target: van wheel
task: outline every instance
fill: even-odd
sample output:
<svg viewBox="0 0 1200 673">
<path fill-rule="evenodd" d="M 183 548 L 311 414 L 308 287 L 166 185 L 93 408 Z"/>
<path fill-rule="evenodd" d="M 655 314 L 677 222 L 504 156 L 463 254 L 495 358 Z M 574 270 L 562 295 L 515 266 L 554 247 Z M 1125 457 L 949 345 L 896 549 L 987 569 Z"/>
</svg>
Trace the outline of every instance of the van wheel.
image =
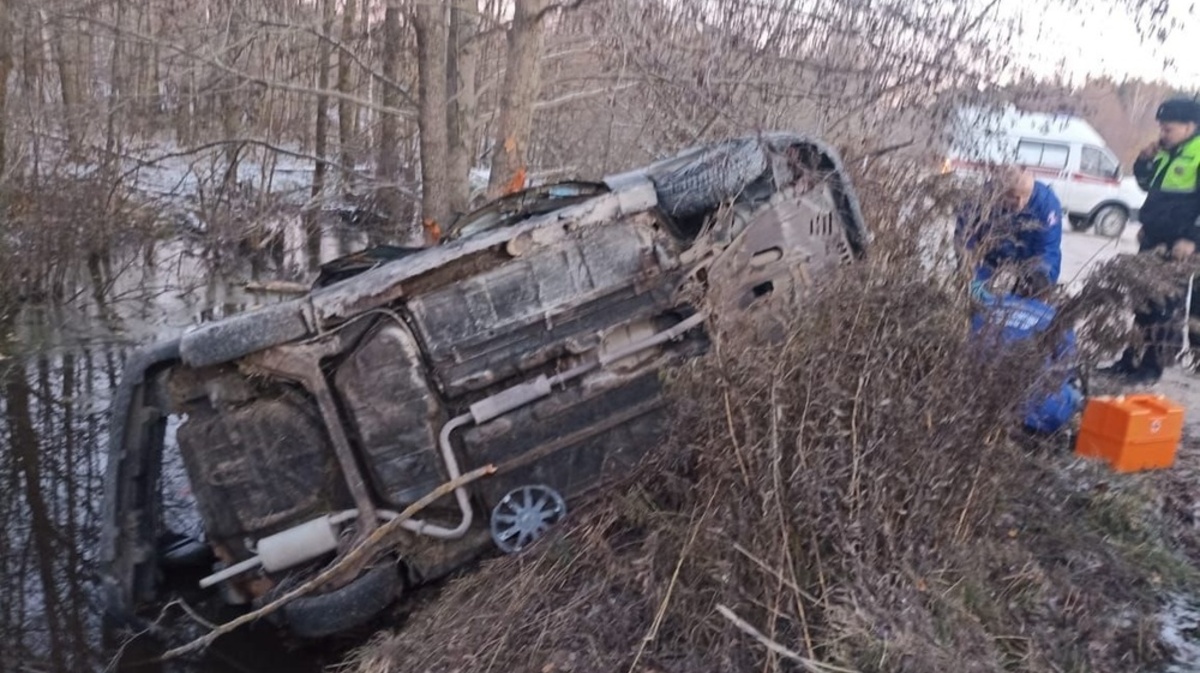
<svg viewBox="0 0 1200 673">
<path fill-rule="evenodd" d="M 1095 227 L 1096 233 L 1109 238 L 1119 238 L 1122 234 L 1129 221 L 1129 211 L 1121 205 L 1106 205 L 1097 210 L 1092 216 L 1091 220 Z"/>
</svg>

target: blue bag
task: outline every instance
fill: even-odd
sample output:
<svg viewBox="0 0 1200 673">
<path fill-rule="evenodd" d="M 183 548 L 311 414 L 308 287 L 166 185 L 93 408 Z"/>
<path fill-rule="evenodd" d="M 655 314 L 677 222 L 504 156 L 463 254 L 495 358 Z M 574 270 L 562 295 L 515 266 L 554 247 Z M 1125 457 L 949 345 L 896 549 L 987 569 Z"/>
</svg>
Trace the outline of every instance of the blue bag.
<svg viewBox="0 0 1200 673">
<path fill-rule="evenodd" d="M 1083 395 L 1077 383 L 1075 360 L 1077 353 L 1075 330 L 1067 330 L 1053 353 L 1047 357 L 1043 378 L 1039 382 L 1038 391 L 1026 402 L 1024 425 L 1033 432 L 1052 433 L 1065 426 L 1083 405 Z M 1001 297 L 987 296 L 983 309 L 972 318 L 972 333 L 978 334 L 989 326 L 998 333 L 1001 345 L 1034 337 L 1049 328 L 1055 315 L 1055 309 L 1045 302 L 1013 296 Z M 1049 386 L 1050 393 L 1043 392 Z"/>
</svg>

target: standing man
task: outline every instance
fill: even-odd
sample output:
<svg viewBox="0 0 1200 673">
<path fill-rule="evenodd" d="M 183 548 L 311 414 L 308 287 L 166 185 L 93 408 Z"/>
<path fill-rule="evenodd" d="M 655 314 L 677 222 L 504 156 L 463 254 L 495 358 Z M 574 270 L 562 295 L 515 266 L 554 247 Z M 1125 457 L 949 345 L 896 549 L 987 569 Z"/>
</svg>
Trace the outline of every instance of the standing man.
<svg viewBox="0 0 1200 673">
<path fill-rule="evenodd" d="M 1192 256 L 1200 239 L 1200 192 L 1197 187 L 1200 170 L 1200 139 L 1196 136 L 1200 121 L 1200 104 L 1196 100 L 1177 98 L 1161 103 L 1156 115 L 1160 127 L 1159 140 L 1142 151 L 1134 165 L 1134 173 L 1141 188 L 1148 193 L 1140 212 L 1141 229 L 1138 235 L 1140 253 L 1158 253 L 1180 262 Z M 1135 315 L 1135 323 L 1142 331 L 1145 348 L 1141 354 L 1131 347 L 1126 349 L 1119 361 L 1100 372 L 1118 376 L 1133 384 L 1156 383 L 1162 375 L 1165 361 L 1164 350 L 1173 316 L 1180 305 L 1180 298 L 1176 297 L 1138 311 Z"/>
<path fill-rule="evenodd" d="M 1024 297 L 1040 296 L 1054 288 L 1058 281 L 1061 267 L 1062 207 L 1058 197 L 1048 185 L 1037 181 L 1022 167 L 1006 166 L 985 187 L 982 198 L 966 205 L 958 217 L 956 234 L 959 244 L 968 251 L 978 250 L 982 255 L 971 286 L 973 296 L 984 294 L 983 287 L 1002 265 L 1013 264 L 1019 276 L 1011 293 Z"/>
</svg>

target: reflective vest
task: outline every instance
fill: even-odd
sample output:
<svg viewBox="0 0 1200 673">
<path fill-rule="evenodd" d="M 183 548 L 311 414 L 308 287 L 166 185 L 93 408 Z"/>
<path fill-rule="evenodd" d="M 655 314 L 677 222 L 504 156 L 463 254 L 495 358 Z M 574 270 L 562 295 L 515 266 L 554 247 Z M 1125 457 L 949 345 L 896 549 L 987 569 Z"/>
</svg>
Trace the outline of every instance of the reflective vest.
<svg viewBox="0 0 1200 673">
<path fill-rule="evenodd" d="M 1200 136 L 1196 136 L 1171 152 L 1161 149 L 1154 159 L 1154 172 L 1150 189 L 1171 193 L 1193 193 L 1197 191 L 1197 183 L 1200 176 Z"/>
<path fill-rule="evenodd" d="M 1135 166 L 1135 173 L 1150 178 L 1139 184 L 1148 192 L 1139 214 L 1143 233 L 1142 249 L 1149 249 L 1161 244 L 1171 245 L 1182 238 L 1200 242 L 1200 190 L 1197 183 L 1200 178 L 1200 135 L 1190 139 L 1172 151 L 1160 151 L 1151 162 L 1139 162 L 1141 166 Z"/>
</svg>

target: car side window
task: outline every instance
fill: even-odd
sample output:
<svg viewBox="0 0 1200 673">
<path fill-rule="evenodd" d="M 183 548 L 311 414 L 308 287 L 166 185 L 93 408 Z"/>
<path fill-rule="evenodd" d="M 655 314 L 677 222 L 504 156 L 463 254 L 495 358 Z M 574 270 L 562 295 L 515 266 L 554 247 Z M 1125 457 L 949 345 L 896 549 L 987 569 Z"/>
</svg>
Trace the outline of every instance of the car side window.
<svg viewBox="0 0 1200 673">
<path fill-rule="evenodd" d="M 1017 147 L 1017 162 L 1022 165 L 1031 167 L 1061 170 L 1066 168 L 1069 155 L 1069 147 L 1065 145 L 1025 140 L 1019 140 Z"/>
<path fill-rule="evenodd" d="M 1085 175 L 1093 177 L 1110 178 L 1115 175 L 1118 167 L 1117 162 L 1100 148 L 1089 146 L 1082 147 L 1080 171 Z"/>
</svg>

